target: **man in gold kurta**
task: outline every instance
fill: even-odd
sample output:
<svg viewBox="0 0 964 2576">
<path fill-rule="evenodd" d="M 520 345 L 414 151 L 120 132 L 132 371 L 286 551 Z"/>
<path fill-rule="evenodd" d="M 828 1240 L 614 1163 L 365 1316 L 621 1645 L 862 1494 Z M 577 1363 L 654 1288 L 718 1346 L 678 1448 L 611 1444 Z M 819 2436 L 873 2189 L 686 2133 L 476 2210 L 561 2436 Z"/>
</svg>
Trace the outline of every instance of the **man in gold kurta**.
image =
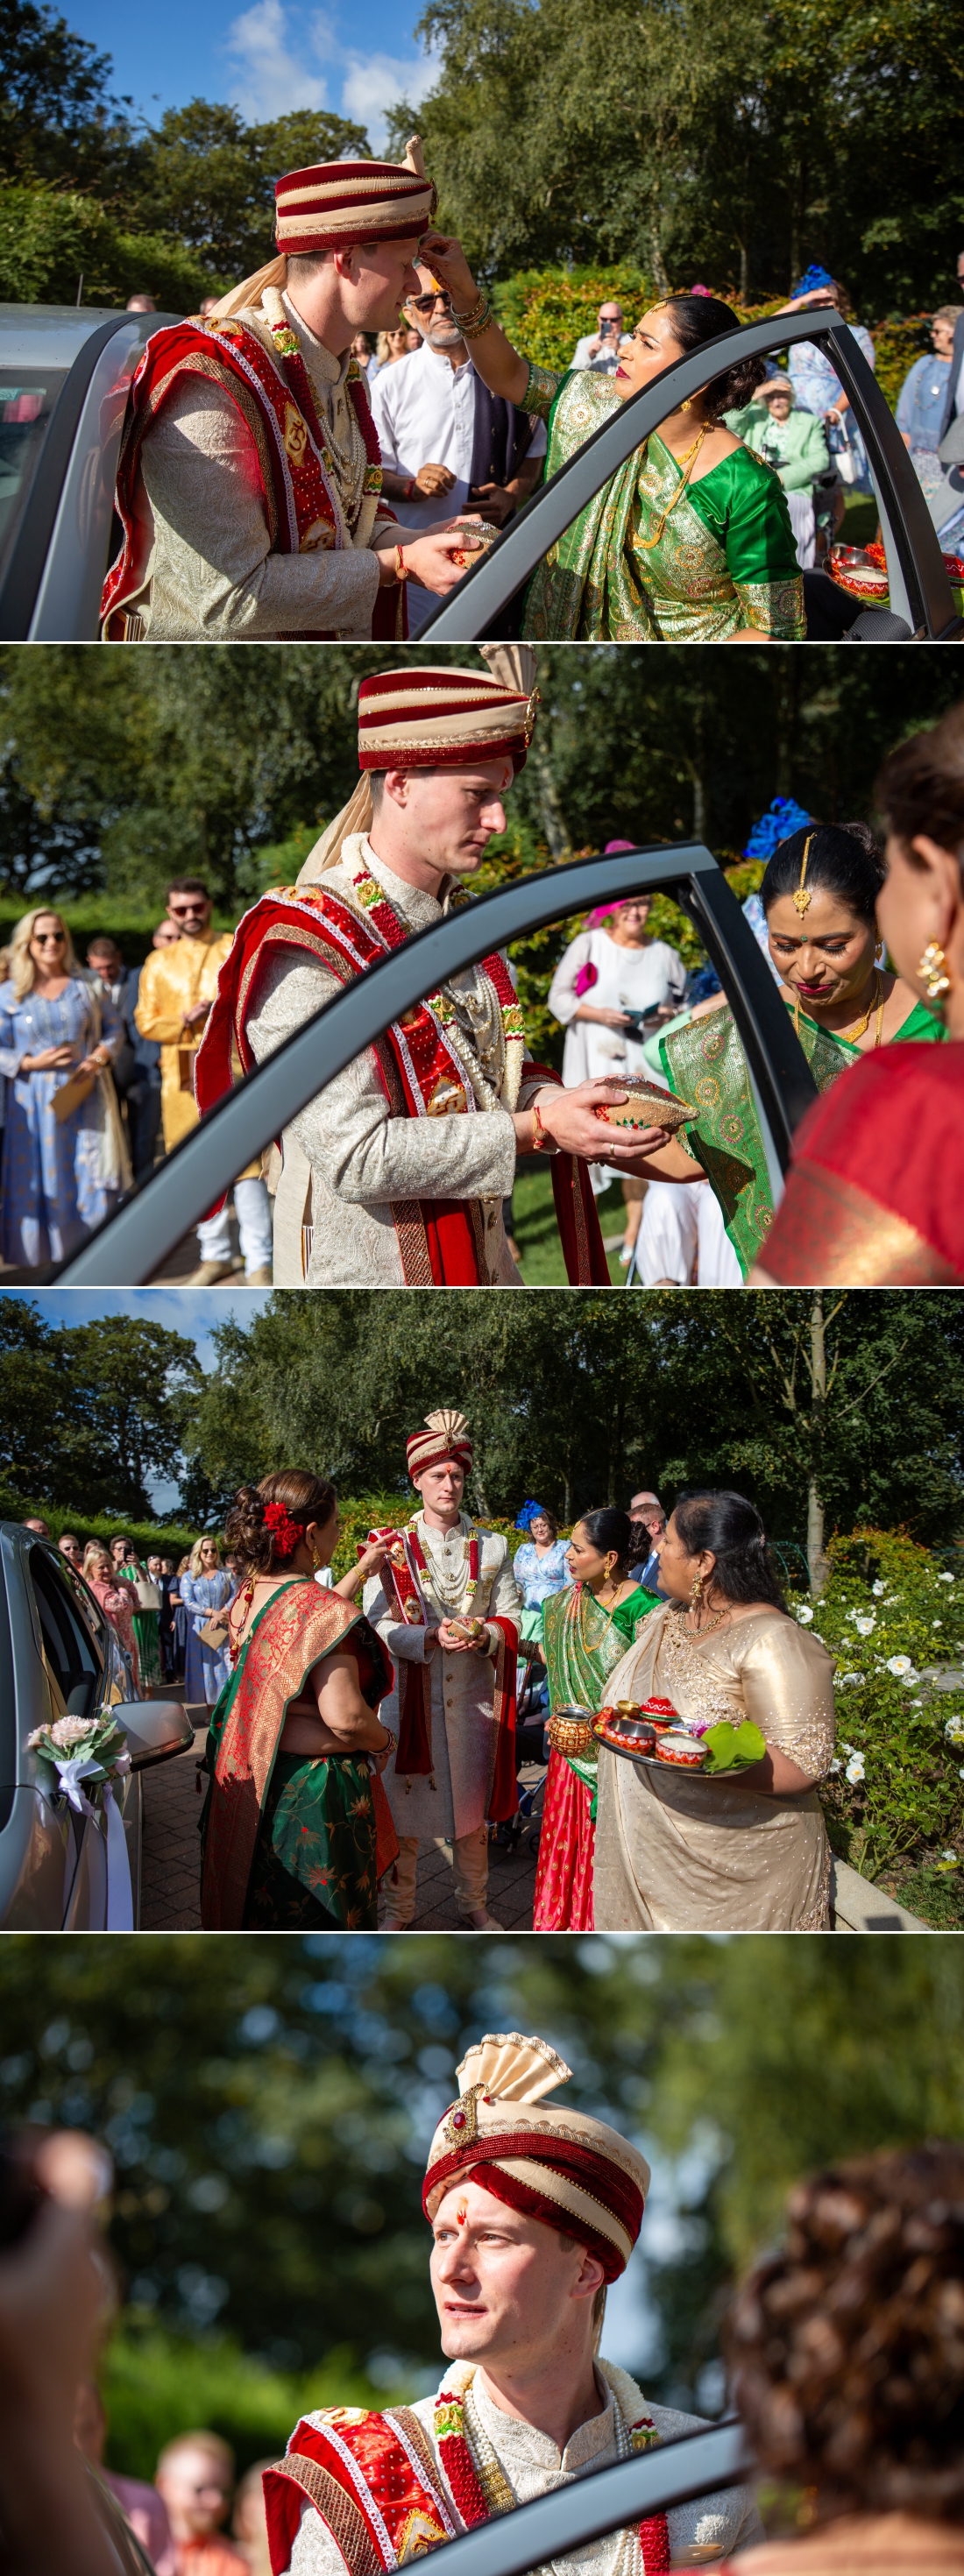
<svg viewBox="0 0 964 2576">
<path fill-rule="evenodd" d="M 232 933 L 214 933 L 211 927 L 212 901 L 199 878 L 172 881 L 167 890 L 167 912 L 179 935 L 169 946 L 153 952 L 142 968 L 135 1017 L 141 1036 L 160 1043 L 162 1120 L 165 1149 L 169 1152 L 197 1123 L 193 1078 L 194 1060 L 216 992 L 220 968 L 232 945 Z M 247 1285 L 270 1285 L 272 1274 L 272 1232 L 270 1204 L 258 1160 L 236 1180 L 233 1192 Z M 227 1207 L 197 1226 L 201 1262 L 190 1284 L 210 1285 L 232 1271 L 232 1255 Z"/>
</svg>

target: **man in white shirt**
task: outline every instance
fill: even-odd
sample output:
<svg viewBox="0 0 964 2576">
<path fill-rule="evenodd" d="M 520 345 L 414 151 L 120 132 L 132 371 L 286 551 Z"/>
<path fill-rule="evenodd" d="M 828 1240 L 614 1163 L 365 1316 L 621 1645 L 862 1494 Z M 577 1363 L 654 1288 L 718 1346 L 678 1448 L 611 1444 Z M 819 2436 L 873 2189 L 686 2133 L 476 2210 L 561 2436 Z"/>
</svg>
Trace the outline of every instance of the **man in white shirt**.
<svg viewBox="0 0 964 2576">
<path fill-rule="evenodd" d="M 618 362 L 620 340 L 624 330 L 623 310 L 616 299 L 606 299 L 599 309 L 597 334 L 584 336 L 579 339 L 571 363 L 573 368 L 614 375 Z"/>
<path fill-rule="evenodd" d="M 430 270 L 419 265 L 419 292 L 409 298 L 405 314 L 421 335 L 421 348 L 380 373 L 372 388 L 372 414 L 381 449 L 384 493 L 393 505 L 401 504 L 406 526 L 426 533 L 470 504 L 474 515 L 501 529 L 537 485 L 547 444 L 545 424 L 490 393 L 476 372 L 447 292 L 437 288 Z M 417 636 L 437 602 L 426 590 L 409 590 L 409 635 Z"/>
</svg>

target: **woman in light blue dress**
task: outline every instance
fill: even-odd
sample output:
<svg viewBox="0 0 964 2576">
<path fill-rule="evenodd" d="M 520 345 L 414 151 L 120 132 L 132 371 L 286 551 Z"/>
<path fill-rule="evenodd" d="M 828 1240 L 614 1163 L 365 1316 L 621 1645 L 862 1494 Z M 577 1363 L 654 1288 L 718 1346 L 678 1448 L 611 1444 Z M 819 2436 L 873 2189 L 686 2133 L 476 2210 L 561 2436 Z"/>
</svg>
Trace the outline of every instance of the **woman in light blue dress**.
<svg viewBox="0 0 964 2576">
<path fill-rule="evenodd" d="M 553 1594 L 566 1588 L 571 1581 L 567 1560 L 567 1541 L 558 1537 L 558 1524 L 553 1514 L 534 1502 L 526 1502 L 515 1526 L 529 1533 L 514 1555 L 513 1569 L 523 1602 L 521 1638 L 542 1646 L 544 1602 Z M 548 1706 L 547 1685 L 544 1681 L 534 1692 L 534 1706 Z"/>
<path fill-rule="evenodd" d="M 181 1575 L 178 1586 L 181 1602 L 187 1613 L 187 1642 L 184 1693 L 187 1704 L 214 1706 L 231 1671 L 226 1642 L 219 1652 L 203 1642 L 199 1633 L 216 1614 L 223 1614 L 234 1595 L 235 1583 L 221 1564 L 217 1539 L 201 1538 L 191 1551 L 189 1571 Z"/>
<path fill-rule="evenodd" d="M 0 1240 L 4 1262 L 29 1268 L 67 1257 L 111 1210 L 128 1176 L 116 1098 L 106 1073 L 121 1040 L 123 1024 L 109 998 L 100 999 L 79 971 L 68 932 L 58 913 L 38 907 L 17 923 L 8 955 L 9 975 L 0 987 L 0 1073 L 6 1077 Z M 88 1094 L 60 1121 L 55 1114 L 55 1096 L 69 1080 L 94 1074 Z"/>
<path fill-rule="evenodd" d="M 788 370 L 798 406 L 823 420 L 832 463 L 839 467 L 848 454 L 853 464 L 842 477 L 849 487 L 871 493 L 872 486 L 865 447 L 845 393 L 827 354 L 817 344 L 804 341 L 789 347 Z M 874 343 L 866 329 L 853 321 L 847 289 L 824 269 L 812 265 L 780 312 L 795 312 L 808 306 L 835 308 L 848 325 L 871 369 L 875 367 Z"/>
<path fill-rule="evenodd" d="M 961 307 L 944 306 L 936 311 L 931 320 L 932 355 L 919 357 L 911 367 L 902 384 L 894 415 L 922 487 L 929 496 L 941 490 L 945 474 L 938 454 L 953 348 L 955 322 Z"/>
</svg>

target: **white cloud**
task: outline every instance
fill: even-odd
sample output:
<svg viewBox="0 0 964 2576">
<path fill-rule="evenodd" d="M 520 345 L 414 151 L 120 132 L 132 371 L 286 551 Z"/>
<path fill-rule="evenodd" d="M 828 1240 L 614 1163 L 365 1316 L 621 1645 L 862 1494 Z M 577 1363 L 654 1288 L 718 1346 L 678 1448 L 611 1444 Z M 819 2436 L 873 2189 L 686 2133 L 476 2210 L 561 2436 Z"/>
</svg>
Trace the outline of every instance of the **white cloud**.
<svg viewBox="0 0 964 2576">
<path fill-rule="evenodd" d="M 249 122 L 263 122 L 300 108 L 326 109 L 364 125 L 376 154 L 386 146 L 386 111 L 404 97 L 415 109 L 435 84 L 441 64 L 441 54 L 420 52 L 398 58 L 381 51 L 363 53 L 341 43 L 331 16 L 316 12 L 303 33 L 299 11 L 284 6 L 284 0 L 254 0 L 254 4 L 232 22 L 224 50 L 235 66 L 230 98 Z"/>
<path fill-rule="evenodd" d="M 231 99 L 249 123 L 261 123 L 303 108 L 323 109 L 330 105 L 326 82 L 308 70 L 303 59 L 289 48 L 288 21 L 281 0 L 258 0 L 231 24 L 225 49 L 237 65 Z"/>
</svg>

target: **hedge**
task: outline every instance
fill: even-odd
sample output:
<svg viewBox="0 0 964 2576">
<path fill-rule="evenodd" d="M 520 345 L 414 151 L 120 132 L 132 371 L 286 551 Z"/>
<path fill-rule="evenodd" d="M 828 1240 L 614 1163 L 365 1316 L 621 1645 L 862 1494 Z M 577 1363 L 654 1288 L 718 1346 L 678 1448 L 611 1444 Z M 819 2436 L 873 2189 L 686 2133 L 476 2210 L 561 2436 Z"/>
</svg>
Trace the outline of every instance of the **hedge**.
<svg viewBox="0 0 964 2576">
<path fill-rule="evenodd" d="M 9 1486 L 0 1486 L 0 1519 L 22 1523 L 26 1517 L 44 1518 L 56 1543 L 63 1531 L 70 1531 L 83 1543 L 95 1539 L 107 1542 L 121 1535 L 128 1537 L 142 1558 L 146 1553 L 174 1555 L 176 1562 L 195 1545 L 199 1534 L 196 1529 L 164 1522 L 141 1523 L 118 1514 L 90 1516 L 80 1508 L 59 1508 L 14 1492 Z"/>
<path fill-rule="evenodd" d="M 46 183 L 0 182 L 0 301 L 74 306 L 82 280 L 81 305 L 121 310 L 135 291 L 152 295 L 159 310 L 185 315 L 197 310 L 203 295 L 222 292 L 230 281 L 212 278 L 196 257 L 170 236 L 128 231 L 93 200 L 77 192 L 58 190 Z"/>
<path fill-rule="evenodd" d="M 411 2395 L 409 2389 L 375 2389 L 349 2345 L 333 2349 L 318 2368 L 306 2377 L 285 2374 L 248 2355 L 230 2337 L 196 2341 L 161 2328 L 147 2312 L 134 2309 L 122 2318 L 107 2352 L 101 2383 L 108 2423 L 106 2465 L 116 2473 L 152 2482 L 160 2449 L 181 2432 L 203 2428 L 217 2433 L 231 2445 L 240 2475 L 258 2460 L 281 2457 L 300 2415 L 337 2404 L 375 2408 Z"/>
</svg>

